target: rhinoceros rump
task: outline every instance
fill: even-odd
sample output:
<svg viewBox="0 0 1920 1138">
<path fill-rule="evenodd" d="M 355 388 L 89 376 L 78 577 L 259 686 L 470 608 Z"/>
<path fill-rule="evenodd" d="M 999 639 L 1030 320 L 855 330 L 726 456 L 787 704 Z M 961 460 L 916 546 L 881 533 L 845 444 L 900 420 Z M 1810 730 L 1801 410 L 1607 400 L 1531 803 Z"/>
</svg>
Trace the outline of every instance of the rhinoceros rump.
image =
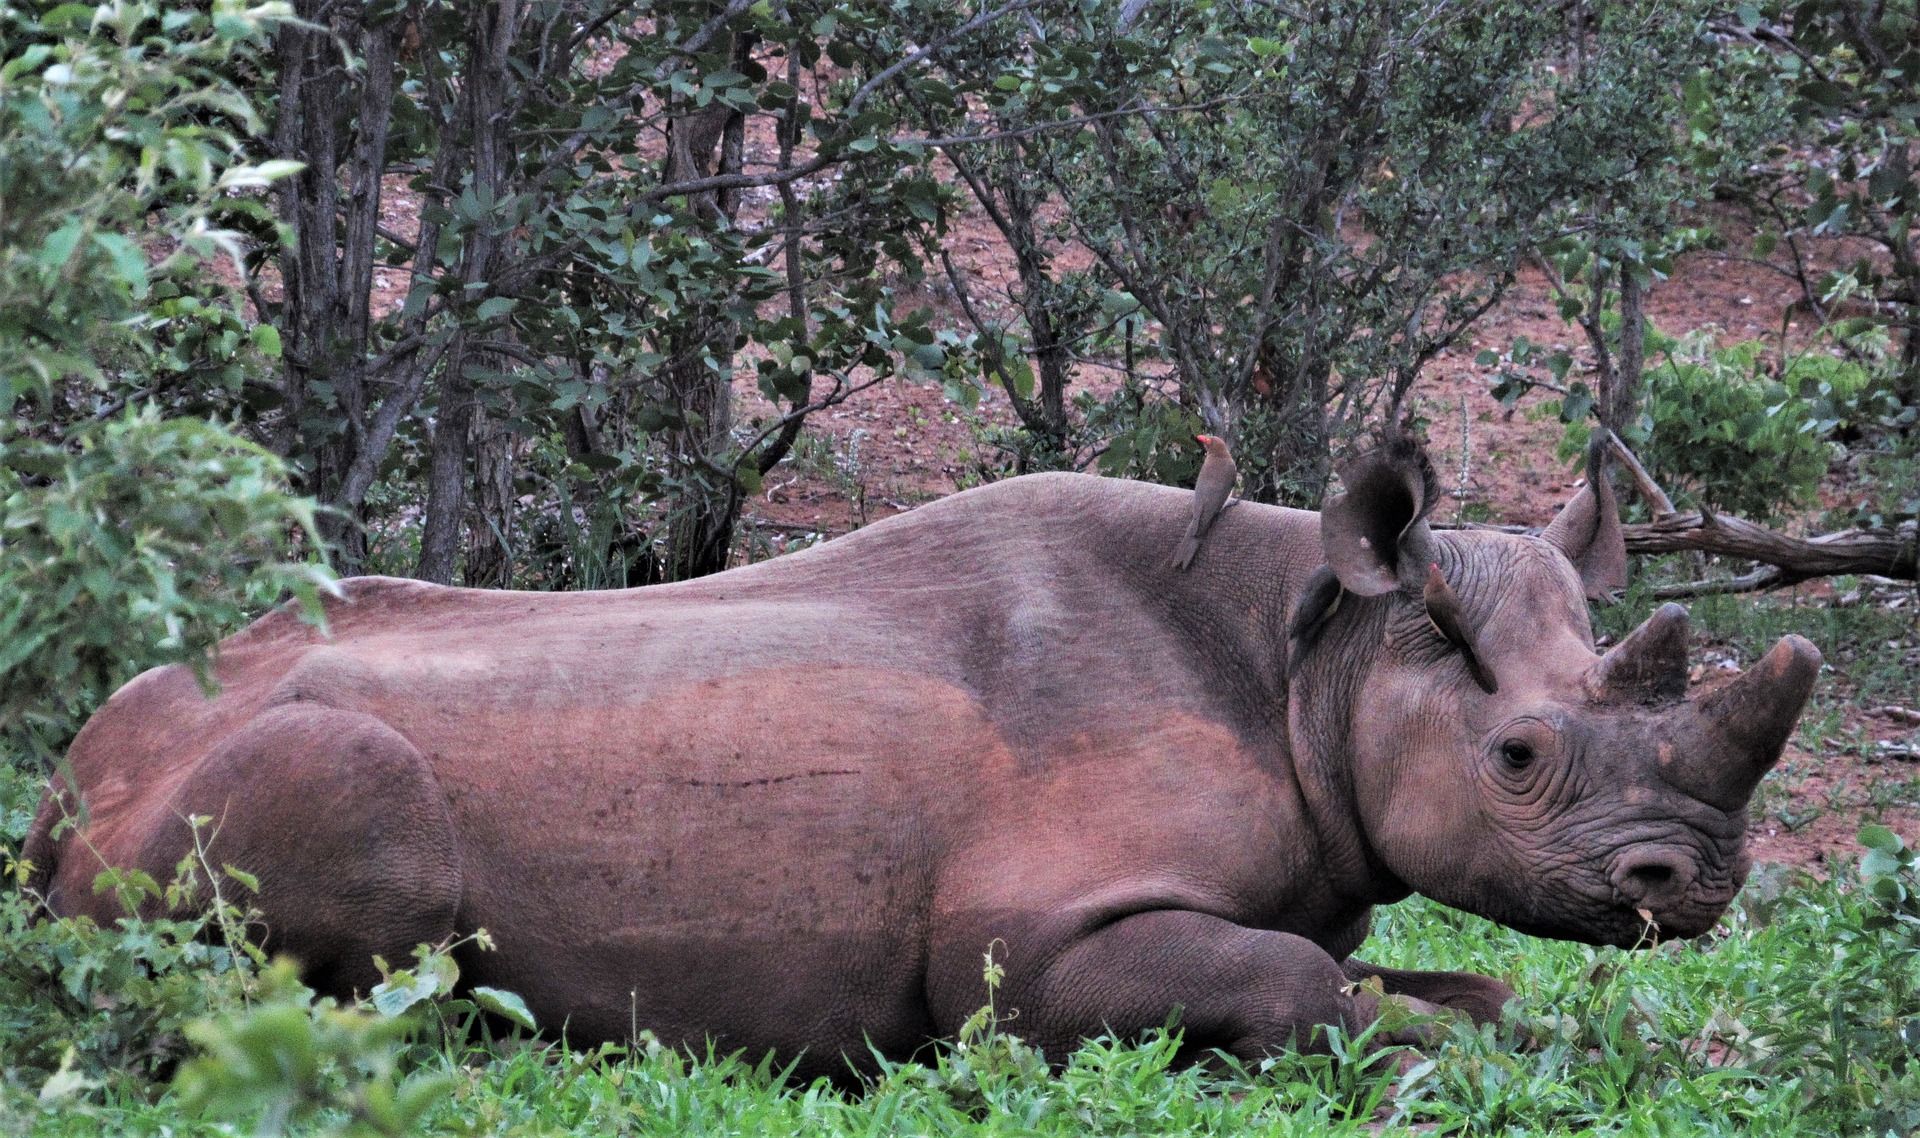
<svg viewBox="0 0 1920 1138">
<path fill-rule="evenodd" d="M 1490 1018 L 1511 992 L 1482 976 L 1379 970 L 1353 958 L 1374 907 L 1417 892 L 1538 934 L 1631 946 L 1649 933 L 1685 937 L 1708 929 L 1744 879 L 1745 801 L 1789 734 L 1820 662 L 1811 644 L 1789 636 L 1740 681 L 1685 703 L 1684 613 L 1670 606 L 1603 658 L 1593 652 L 1581 576 L 1603 583 L 1623 564 L 1610 504 L 1584 490 L 1544 538 L 1428 530 L 1409 455 L 1387 454 L 1347 473 L 1348 494 L 1322 515 L 1248 503 L 1219 517 L 1196 568 L 1175 573 L 1166 558 L 1190 519 L 1188 492 L 1081 475 L 1034 475 L 960 494 L 805 552 L 695 582 L 621 592 L 550 594 L 470 591 L 381 578 L 349 580 L 326 637 L 279 610 L 221 645 L 214 700 L 180 667 L 149 671 L 115 694 L 73 744 L 67 783 L 43 802 L 25 851 L 51 912 L 116 916 L 90 883 L 109 864 L 164 875 L 191 846 L 186 815 L 215 819 L 210 859 L 256 873 L 270 948 L 294 955 L 322 990 L 363 990 L 376 980 L 369 958 L 486 927 L 500 947 L 461 960 L 466 980 L 519 991 L 543 1024 L 581 1042 L 624 1037 L 635 1023 L 671 1041 L 801 1056 L 801 1071 L 839 1073 L 951 1033 L 985 1000 L 980 954 L 997 941 L 1014 1028 L 1059 1058 L 1084 1035 L 1140 1032 L 1178 1014 L 1187 1045 L 1250 1056 L 1312 1039 L 1316 1025 L 1370 1023 L 1385 992 Z M 1424 609 L 1434 565 L 1449 593 L 1446 637 Z M 1304 588 L 1324 562 L 1318 599 L 1294 621 Z M 1468 639 L 1495 692 L 1474 681 L 1463 658 Z"/>
</svg>

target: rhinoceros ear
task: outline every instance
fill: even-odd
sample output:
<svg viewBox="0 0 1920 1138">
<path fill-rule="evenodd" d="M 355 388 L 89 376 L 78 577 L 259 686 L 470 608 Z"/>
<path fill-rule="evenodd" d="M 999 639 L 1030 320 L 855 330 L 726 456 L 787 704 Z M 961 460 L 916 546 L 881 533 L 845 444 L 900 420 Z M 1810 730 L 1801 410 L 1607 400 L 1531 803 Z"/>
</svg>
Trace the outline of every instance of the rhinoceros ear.
<svg viewBox="0 0 1920 1138">
<path fill-rule="evenodd" d="M 1603 600 L 1626 585 L 1626 552 L 1617 509 L 1607 476 L 1607 459 L 1612 436 L 1605 428 L 1595 427 L 1588 447 L 1586 484 L 1543 532 L 1543 537 L 1567 556 L 1579 573 L 1588 599 Z"/>
<path fill-rule="evenodd" d="M 1360 596 L 1376 596 L 1401 588 L 1418 589 L 1424 578 L 1431 538 L 1424 516 L 1434 503 L 1436 482 L 1424 452 L 1412 438 L 1393 431 L 1379 447 L 1359 457 L 1339 471 L 1346 492 L 1328 501 L 1320 513 L 1324 559 L 1345 589 Z"/>
</svg>

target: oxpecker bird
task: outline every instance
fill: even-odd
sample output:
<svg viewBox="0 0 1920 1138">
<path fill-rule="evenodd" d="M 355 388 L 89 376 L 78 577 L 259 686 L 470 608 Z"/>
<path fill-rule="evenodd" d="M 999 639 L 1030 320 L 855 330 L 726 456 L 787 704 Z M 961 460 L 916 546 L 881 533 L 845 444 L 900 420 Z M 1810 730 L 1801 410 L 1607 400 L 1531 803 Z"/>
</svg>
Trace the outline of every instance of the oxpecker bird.
<svg viewBox="0 0 1920 1138">
<path fill-rule="evenodd" d="M 1183 570 L 1189 567 L 1197 553 L 1201 541 L 1220 512 L 1226 507 L 1237 477 L 1237 468 L 1224 440 L 1213 435 L 1194 435 L 1195 440 L 1204 448 L 1205 456 L 1194 487 L 1193 515 L 1173 563 L 1174 568 Z"/>
<path fill-rule="evenodd" d="M 1428 617 L 1434 631 L 1460 652 L 1471 677 L 1488 694 L 1498 693 L 1498 685 L 1493 675 L 1481 659 L 1476 644 L 1476 638 L 1470 631 L 1460 599 L 1446 581 L 1438 565 L 1430 563 L 1428 575 L 1423 591 L 1423 597 Z"/>
</svg>

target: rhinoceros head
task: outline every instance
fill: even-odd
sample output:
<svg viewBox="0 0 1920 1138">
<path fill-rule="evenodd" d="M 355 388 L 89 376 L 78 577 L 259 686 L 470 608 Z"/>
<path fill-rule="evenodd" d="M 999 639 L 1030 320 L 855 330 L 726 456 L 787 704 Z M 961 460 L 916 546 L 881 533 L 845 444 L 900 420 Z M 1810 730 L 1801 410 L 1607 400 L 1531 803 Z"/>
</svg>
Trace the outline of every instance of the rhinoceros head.
<svg viewBox="0 0 1920 1138">
<path fill-rule="evenodd" d="M 1485 531 L 1431 533 L 1422 519 L 1432 484 L 1416 448 L 1386 447 L 1343 473 L 1347 492 L 1322 513 L 1323 550 L 1342 595 L 1358 595 L 1326 633 L 1350 643 L 1312 648 L 1295 688 L 1294 721 L 1330 712 L 1343 723 L 1354 801 L 1369 859 L 1406 887 L 1534 934 L 1621 945 L 1702 934 L 1711 927 L 1746 878 L 1746 805 L 1760 778 L 1779 759 L 1822 661 L 1811 642 L 1788 635 L 1744 676 L 1687 700 L 1686 611 L 1669 603 L 1603 655 L 1595 651 L 1585 601 L 1624 583 L 1624 547 L 1605 478 L 1593 478 L 1540 538 Z M 1339 658 L 1369 660 L 1364 674 L 1314 682 L 1339 672 Z"/>
</svg>

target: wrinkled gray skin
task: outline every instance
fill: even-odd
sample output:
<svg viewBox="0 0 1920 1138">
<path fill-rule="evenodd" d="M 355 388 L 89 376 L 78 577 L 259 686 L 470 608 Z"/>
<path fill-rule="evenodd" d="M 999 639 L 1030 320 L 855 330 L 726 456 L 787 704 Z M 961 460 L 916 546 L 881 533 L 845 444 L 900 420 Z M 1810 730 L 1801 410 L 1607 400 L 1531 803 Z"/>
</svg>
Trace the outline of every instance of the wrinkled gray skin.
<svg viewBox="0 0 1920 1138">
<path fill-rule="evenodd" d="M 466 981 L 519 991 L 542 1024 L 582 1044 L 649 1027 L 667 1041 L 802 1057 L 800 1072 L 840 1075 L 952 1033 L 985 1000 L 980 957 L 994 943 L 1007 975 L 997 1006 L 1056 1059 L 1082 1036 L 1157 1027 L 1178 1009 L 1189 1051 L 1219 1046 L 1244 1057 L 1311 1042 L 1319 1025 L 1364 1026 L 1380 1011 L 1367 976 L 1410 1001 L 1492 1019 L 1511 992 L 1481 976 L 1378 971 L 1348 956 L 1366 935 L 1371 908 L 1417 892 L 1537 934 L 1632 946 L 1649 932 L 1688 937 L 1709 928 L 1745 877 L 1744 806 L 1805 700 L 1819 654 L 1792 636 L 1719 701 L 1684 703 L 1683 615 L 1666 610 L 1638 634 L 1634 657 L 1594 655 L 1577 564 L 1607 562 L 1618 531 L 1571 507 L 1551 540 L 1484 533 L 1429 534 L 1400 495 L 1355 491 L 1329 516 L 1249 504 L 1220 516 L 1194 569 L 1175 573 L 1165 555 L 1191 517 L 1188 492 L 1093 477 L 1043 474 L 969 491 L 799 554 L 686 584 L 619 592 L 536 595 L 359 578 L 330 610 L 331 640 L 277 611 L 222 645 L 216 700 L 175 667 L 130 682 L 88 724 L 70 751 L 75 792 L 46 798 L 25 851 L 52 912 L 113 915 L 89 884 L 103 865 L 138 866 L 163 878 L 189 846 L 185 814 L 217 819 L 209 859 L 255 871 L 271 947 L 297 956 L 314 984 L 341 993 L 376 981 L 368 958 L 487 928 L 500 948 L 462 957 Z M 1423 612 L 1420 581 L 1437 562 L 1500 690 L 1485 694 Z M 1335 560 L 1342 603 L 1290 648 L 1287 628 L 1310 574 Z M 82 826 L 55 827 L 77 798 L 88 806 Z"/>
</svg>

